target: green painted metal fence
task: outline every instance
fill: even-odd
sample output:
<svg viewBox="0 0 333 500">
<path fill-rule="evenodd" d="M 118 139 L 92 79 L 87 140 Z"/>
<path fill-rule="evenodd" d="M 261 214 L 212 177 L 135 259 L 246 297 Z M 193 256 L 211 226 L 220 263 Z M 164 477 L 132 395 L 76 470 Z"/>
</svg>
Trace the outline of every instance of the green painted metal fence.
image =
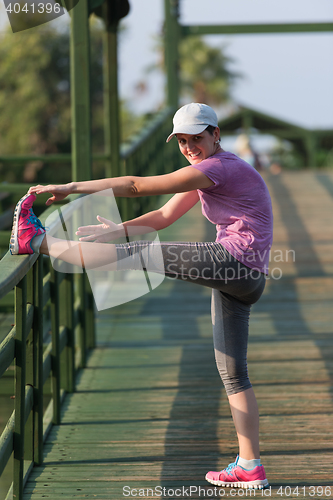
<svg viewBox="0 0 333 500">
<path fill-rule="evenodd" d="M 24 483 L 33 465 L 43 463 L 43 442 L 51 425 L 61 423 L 61 402 L 66 393 L 75 392 L 75 380 L 78 370 L 86 365 L 87 353 L 95 344 L 94 311 L 93 299 L 86 274 L 66 274 L 54 270 L 48 257 L 35 255 L 10 256 L 9 251 L 0 262 L 0 299 L 15 291 L 15 324 L 0 345 L 0 378 L 14 362 L 15 368 L 15 409 L 0 438 L 0 476 L 13 452 L 14 460 L 14 470 L 12 490 L 17 500 L 22 500 Z M 176 141 L 166 145 L 165 140 L 170 131 L 172 110 L 166 109 L 155 117 L 142 133 L 121 150 L 121 175 L 153 175 L 165 173 L 179 166 L 179 154 Z M 156 206 L 156 198 L 143 198 L 132 200 L 120 199 L 120 211 L 124 220 Z M 51 376 L 51 402 L 44 413 L 43 409 L 43 388 Z M 14 186 L 2 185 L 0 191 L 15 189 L 26 191 L 27 185 Z M 42 224 L 55 209 L 52 205 L 40 216 Z M 71 209 L 70 205 L 61 209 L 65 215 Z"/>
<path fill-rule="evenodd" d="M 15 289 L 15 324 L 0 346 L 0 377 L 14 362 L 15 366 L 15 408 L 0 439 L 0 472 L 1 474 L 13 452 L 14 462 L 13 493 L 18 500 L 22 498 L 24 481 L 34 463 L 41 464 L 43 459 L 43 441 L 52 423 L 59 424 L 61 400 L 66 392 L 74 392 L 76 371 L 85 365 L 87 350 L 95 345 L 92 299 L 85 274 L 75 276 L 55 271 L 50 264 L 50 260 L 43 256 L 12 256 L 8 253 L 0 262 L 0 299 Z M 52 398 L 44 414 L 43 407 L 44 384 L 51 376 Z M 50 208 L 41 216 L 44 220 L 54 208 Z"/>
</svg>

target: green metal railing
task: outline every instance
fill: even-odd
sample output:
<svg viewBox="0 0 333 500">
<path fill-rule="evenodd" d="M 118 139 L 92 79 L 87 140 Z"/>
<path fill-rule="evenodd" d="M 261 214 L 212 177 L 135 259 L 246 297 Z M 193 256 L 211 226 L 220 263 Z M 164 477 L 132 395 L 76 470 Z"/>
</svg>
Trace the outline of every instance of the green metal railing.
<svg viewBox="0 0 333 500">
<path fill-rule="evenodd" d="M 14 363 L 15 367 L 15 408 L 0 438 L 0 476 L 13 453 L 14 459 L 13 483 L 7 498 L 13 493 L 17 500 L 22 500 L 24 484 L 34 464 L 41 464 L 43 460 L 43 443 L 52 424 L 59 424 L 61 419 L 61 403 L 66 393 L 75 392 L 75 381 L 78 370 L 86 365 L 87 353 L 95 344 L 94 310 L 92 294 L 85 273 L 76 275 L 63 273 L 52 268 L 49 258 L 41 255 L 12 256 L 8 252 L 0 262 L 0 299 L 15 291 L 15 324 L 0 345 L 0 378 Z M 180 155 L 175 141 L 166 146 L 165 140 L 171 129 L 171 109 L 166 109 L 155 117 L 140 135 L 135 138 L 131 144 L 123 146 L 121 152 L 121 175 L 153 175 L 165 173 L 179 166 Z M 131 200 L 121 199 L 120 210 L 123 220 L 133 217 L 156 204 L 156 198 Z M 45 382 L 51 377 L 51 399 L 45 413 L 43 409 L 43 397 Z M 42 224 L 55 209 L 52 205 L 40 216 Z M 0 185 L 0 190 L 15 192 L 15 185 Z M 61 208 L 64 215 L 71 209 L 70 205 Z M 18 185 L 18 191 L 26 190 L 28 185 Z M 50 337 L 49 342 L 45 342 L 45 337 Z"/>
<path fill-rule="evenodd" d="M 94 347 L 95 341 L 92 297 L 88 287 L 86 274 L 76 275 L 62 273 L 54 270 L 50 264 L 50 260 L 43 256 L 33 255 L 12 256 L 8 253 L 0 262 L 0 299 L 15 289 L 15 324 L 0 345 L 0 377 L 14 362 L 15 366 L 15 409 L 0 438 L 0 473 L 2 473 L 13 451 L 14 462 L 12 491 L 14 498 L 22 499 L 24 483 L 33 465 L 43 463 L 43 442 L 51 425 L 60 423 L 60 412 L 61 402 L 65 393 L 74 391 L 76 371 L 86 364 L 87 350 Z M 44 393 L 44 384 L 51 376 L 51 400 L 45 412 L 43 411 Z M 42 217 L 42 222 L 55 209 L 52 207 L 45 211 Z"/>
</svg>

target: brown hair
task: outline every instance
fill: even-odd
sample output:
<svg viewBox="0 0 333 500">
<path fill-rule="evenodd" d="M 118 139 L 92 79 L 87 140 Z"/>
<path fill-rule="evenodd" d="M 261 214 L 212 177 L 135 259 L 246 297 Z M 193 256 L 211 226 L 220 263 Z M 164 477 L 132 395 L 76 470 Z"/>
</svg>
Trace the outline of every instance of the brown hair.
<svg viewBox="0 0 333 500">
<path fill-rule="evenodd" d="M 205 129 L 209 134 L 213 136 L 214 134 L 214 132 L 216 127 L 212 126 L 213 125 L 208 125 L 206 129 Z M 220 141 L 220 138 L 219 139 Z"/>
</svg>

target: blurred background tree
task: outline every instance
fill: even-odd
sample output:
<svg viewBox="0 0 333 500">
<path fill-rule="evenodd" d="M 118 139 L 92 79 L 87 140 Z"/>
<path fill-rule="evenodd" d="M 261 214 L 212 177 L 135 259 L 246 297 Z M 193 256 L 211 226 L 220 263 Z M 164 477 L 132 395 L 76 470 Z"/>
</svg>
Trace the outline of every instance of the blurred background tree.
<svg viewBox="0 0 333 500">
<path fill-rule="evenodd" d="M 230 66 L 234 61 L 226 55 L 226 48 L 222 46 L 219 48 L 208 45 L 202 37 L 196 37 L 192 36 L 184 39 L 180 45 L 180 66 L 181 88 L 181 95 L 188 100 L 192 101 L 205 103 L 214 106 L 224 104 L 231 100 L 231 91 L 236 79 L 241 75 L 230 70 Z"/>
<path fill-rule="evenodd" d="M 239 79 L 242 75 L 231 70 L 230 66 L 234 63 L 233 59 L 227 55 L 225 46 L 218 47 L 214 47 L 206 43 L 203 37 L 197 36 L 185 37 L 181 42 L 179 50 L 180 54 L 180 94 L 182 101 L 191 102 L 201 102 L 213 106 L 218 106 L 232 102 L 232 89 L 238 77 Z M 161 36 L 155 40 L 155 45 L 154 50 L 159 52 L 158 62 L 148 67 L 146 71 L 148 75 L 152 71 L 164 72 L 164 55 L 163 38 Z M 148 82 L 146 80 L 139 82 L 138 87 L 143 93 L 149 90 Z M 165 104 L 161 102 L 161 107 Z"/>
<path fill-rule="evenodd" d="M 61 31 L 55 29 L 50 22 L 41 26 L 13 34 L 11 29 L 1 36 L 0 51 L 0 155 L 21 155 L 71 153 L 70 81 L 69 52 L 69 29 L 65 26 Z M 92 143 L 94 152 L 103 152 L 104 144 L 103 121 L 103 78 L 102 69 L 103 53 L 102 40 L 103 24 L 93 16 L 90 19 L 91 53 L 91 92 L 92 114 Z M 6 164 L 0 165 L 0 181 L 17 182 L 47 182 L 54 177 L 53 170 L 57 168 L 57 182 L 69 182 L 71 174 L 70 164 L 58 163 L 31 162 L 23 167 Z M 140 117 L 133 115 L 125 102 L 121 102 L 121 118 L 124 141 L 137 130 L 141 123 Z"/>
</svg>

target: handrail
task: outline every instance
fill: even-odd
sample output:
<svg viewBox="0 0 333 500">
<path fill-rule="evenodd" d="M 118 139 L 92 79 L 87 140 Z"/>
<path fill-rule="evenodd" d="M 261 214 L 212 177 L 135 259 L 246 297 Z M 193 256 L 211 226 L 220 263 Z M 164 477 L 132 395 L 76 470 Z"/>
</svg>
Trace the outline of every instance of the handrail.
<svg viewBox="0 0 333 500">
<path fill-rule="evenodd" d="M 0 262 L 0 299 L 15 287 L 15 324 L 0 345 L 0 378 L 15 360 L 15 409 L 0 437 L 0 475 L 14 450 L 14 478 L 12 490 L 17 499 L 22 500 L 24 480 L 34 464 L 41 464 L 43 455 L 43 443 L 51 422 L 60 424 L 60 406 L 64 392 L 74 392 L 76 371 L 85 365 L 87 349 L 94 347 L 94 326 L 89 319 L 93 314 L 93 301 L 86 285 L 87 278 L 85 274 L 75 276 L 55 271 L 44 256 L 32 255 L 13 256 L 8 252 Z M 52 400 L 43 418 L 43 387 L 50 375 L 52 380 Z M 46 319 L 46 314 L 51 314 L 52 334 L 50 343 L 45 347 L 44 342 L 49 325 Z M 53 211 L 54 207 L 49 207 L 41 216 L 42 224 Z M 66 216 L 72 209 L 72 204 L 62 207 L 62 212 Z M 60 357 L 67 359 L 62 365 L 62 387 L 60 383 Z M 79 328 L 79 337 L 76 345 L 74 331 Z M 50 231 L 55 223 L 49 225 Z"/>
<path fill-rule="evenodd" d="M 33 465 L 42 463 L 44 441 L 52 423 L 60 424 L 60 406 L 65 393 L 74 391 L 77 371 L 86 365 L 87 350 L 94 347 L 95 343 L 93 301 L 86 274 L 64 274 L 54 270 L 50 265 L 50 260 L 43 256 L 33 255 L 12 256 L 8 252 L 0 262 L 0 299 L 15 288 L 15 324 L 0 345 L 0 377 L 15 361 L 15 409 L 0 437 L 0 475 L 14 450 L 14 472 L 12 490 L 17 500 L 22 500 L 24 483 Z M 121 174 L 148 175 L 165 173 L 178 166 L 178 155 L 176 142 L 166 147 L 166 139 L 171 129 L 171 115 L 172 111 L 168 108 L 159 113 L 129 145 L 123 145 L 121 153 L 122 169 Z M 120 209 L 123 220 L 129 216 L 133 216 L 149 206 L 146 199 L 132 200 L 130 206 L 123 197 Z M 43 415 L 43 390 L 45 382 L 50 376 L 52 380 L 52 397 L 48 408 Z M 51 340 L 48 345 L 43 344 L 49 325 L 46 314 L 51 314 Z M 40 217 L 42 224 L 56 209 L 52 205 Z M 8 189 L 11 193 L 15 193 L 15 185 L 0 185 L 0 191 Z M 61 208 L 64 216 L 68 215 L 74 204 L 70 204 Z M 60 383 L 60 357 L 65 358 L 62 368 L 62 387 Z M 26 189 L 27 185 L 18 185 L 20 192 Z M 48 220 L 48 226 L 52 231 L 52 223 Z"/>
<path fill-rule="evenodd" d="M 121 158 L 124 160 L 135 153 L 141 147 L 142 147 L 147 140 L 150 139 L 154 131 L 162 127 L 171 117 L 172 113 L 172 108 L 168 107 L 156 114 L 156 115 L 146 127 L 136 136 L 132 137 L 129 144 L 126 143 L 121 146 Z"/>
<path fill-rule="evenodd" d="M 4 297 L 8 293 L 19 283 L 28 272 L 37 260 L 38 256 L 37 254 L 29 255 L 18 255 L 14 260 L 8 251 L 7 254 L 0 261 L 0 299 Z"/>
<path fill-rule="evenodd" d="M 17 163 L 21 164 L 32 161 L 36 161 L 55 162 L 59 162 L 70 163 L 72 158 L 72 154 L 68 153 L 59 154 L 60 154 L 24 155 L 0 155 L 0 163 Z M 101 161 L 110 160 L 110 154 L 102 153 L 96 153 L 92 155 L 92 161 Z"/>
</svg>

